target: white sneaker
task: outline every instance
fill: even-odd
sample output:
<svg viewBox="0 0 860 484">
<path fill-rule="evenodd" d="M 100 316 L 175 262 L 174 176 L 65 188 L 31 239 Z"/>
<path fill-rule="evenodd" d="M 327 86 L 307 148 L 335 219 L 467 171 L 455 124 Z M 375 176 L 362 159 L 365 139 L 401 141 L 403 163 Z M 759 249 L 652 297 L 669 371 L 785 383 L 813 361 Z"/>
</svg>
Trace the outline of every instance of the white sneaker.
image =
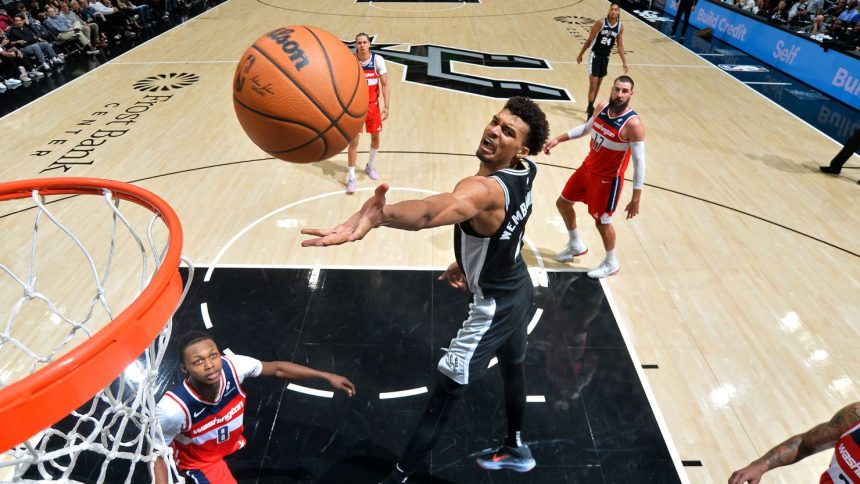
<svg viewBox="0 0 860 484">
<path fill-rule="evenodd" d="M 19 79 L 23 82 L 31 82 L 31 78 L 26 75 L 28 74 L 21 74 L 19 77 Z"/>
<path fill-rule="evenodd" d="M 58 54 L 57 57 L 60 63 L 65 63 L 65 55 L 63 54 Z"/>
<path fill-rule="evenodd" d="M 29 73 L 29 77 L 34 78 L 40 78 L 44 77 L 44 74 L 41 72 L 35 69 L 34 69 Z"/>
<path fill-rule="evenodd" d="M 564 249 L 558 253 L 553 257 L 555 261 L 560 262 L 568 262 L 573 260 L 573 258 L 586 254 L 588 252 L 588 248 L 585 244 L 580 241 L 578 244 L 574 245 L 568 243 Z"/>
<path fill-rule="evenodd" d="M 588 277 L 595 279 L 603 278 L 614 274 L 620 271 L 620 265 L 616 263 L 617 264 L 610 264 L 604 260 L 598 267 L 592 270 L 587 273 Z"/>
<path fill-rule="evenodd" d="M 7 86 L 6 88 L 5 83 L 0 83 L 0 93 L 2 93 L 6 91 L 7 90 Z"/>
<path fill-rule="evenodd" d="M 5 80 L 5 86 L 8 88 L 14 88 L 20 86 L 23 82 L 17 79 L 10 78 Z"/>
</svg>

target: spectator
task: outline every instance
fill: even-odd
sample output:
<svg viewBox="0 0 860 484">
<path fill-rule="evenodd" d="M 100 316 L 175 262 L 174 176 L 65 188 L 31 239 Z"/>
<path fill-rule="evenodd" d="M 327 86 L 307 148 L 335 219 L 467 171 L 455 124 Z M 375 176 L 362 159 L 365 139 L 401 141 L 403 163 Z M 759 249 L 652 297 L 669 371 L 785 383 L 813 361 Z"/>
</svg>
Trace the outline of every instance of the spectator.
<svg viewBox="0 0 860 484">
<path fill-rule="evenodd" d="M 791 29 L 798 32 L 804 31 L 810 26 L 812 21 L 811 18 L 804 7 L 800 7 L 796 12 L 795 15 L 790 17 L 788 24 Z"/>
<path fill-rule="evenodd" d="M 24 53 L 34 55 L 38 60 L 40 66 L 45 70 L 50 70 L 52 65 L 62 64 L 65 61 L 55 53 L 53 46 L 35 33 L 31 26 L 25 25 L 24 18 L 20 15 L 14 16 L 15 26 L 10 29 L 8 35 L 10 40 L 10 44 L 21 49 Z M 50 60 L 51 65 L 47 64 Z"/>
<path fill-rule="evenodd" d="M 817 15 L 808 30 L 808 33 L 812 36 L 823 35 L 827 27 L 824 22 L 825 18 L 824 15 Z"/>
<path fill-rule="evenodd" d="M 768 18 L 770 17 L 770 12 L 765 3 L 765 0 L 756 0 L 756 5 L 753 11 L 754 14 L 761 17 Z"/>
<path fill-rule="evenodd" d="M 847 10 L 846 0 L 838 0 L 837 4 L 825 10 L 825 16 L 827 17 L 836 18 L 842 13 Z"/>
<path fill-rule="evenodd" d="M 776 9 L 771 13 L 769 17 L 769 21 L 773 23 L 785 25 L 788 21 L 788 11 L 786 7 L 786 3 L 784 0 L 780 0 L 778 4 Z"/>
<path fill-rule="evenodd" d="M 755 0 L 736 0 L 735 6 L 747 12 L 754 13 L 755 7 L 756 9 L 756 4 Z"/>
<path fill-rule="evenodd" d="M 12 17 L 9 16 L 5 8 L 0 7 L 0 31 L 7 31 L 10 27 L 14 25 L 14 21 Z"/>
<path fill-rule="evenodd" d="M 77 14 L 71 10 L 69 5 L 66 1 L 60 2 L 60 12 L 58 16 L 64 19 L 72 25 L 75 29 L 80 29 L 86 37 L 89 43 L 96 48 L 102 46 L 102 42 L 100 38 L 99 30 L 99 26 L 94 23 L 90 24 L 86 22 Z"/>
<path fill-rule="evenodd" d="M 104 15 L 93 10 L 88 4 L 86 0 L 70 0 L 69 5 L 70 11 L 79 16 L 89 27 L 95 26 L 100 38 L 100 44 L 104 47 L 107 43 L 107 38 L 109 25 Z"/>
<path fill-rule="evenodd" d="M 5 32 L 0 31 L 0 64 L 3 64 L 7 74 L 12 73 L 6 78 L 13 78 L 17 75 L 21 81 L 28 82 L 33 78 L 40 78 L 44 76 L 42 73 L 35 69 L 31 62 L 23 53 L 20 49 L 12 46 L 10 40 L 6 37 Z"/>
<path fill-rule="evenodd" d="M 46 15 L 45 23 L 50 30 L 52 30 L 59 40 L 66 41 L 75 40 L 81 47 L 85 49 L 88 54 L 96 54 L 100 52 L 92 45 L 87 37 L 83 32 L 80 24 L 74 25 L 66 19 L 58 16 L 54 6 L 49 6 L 46 10 Z"/>
<path fill-rule="evenodd" d="M 855 23 L 860 22 L 860 3 L 856 3 L 854 8 L 849 10 L 847 9 L 838 16 L 838 19 L 843 21 L 845 23 Z"/>
</svg>

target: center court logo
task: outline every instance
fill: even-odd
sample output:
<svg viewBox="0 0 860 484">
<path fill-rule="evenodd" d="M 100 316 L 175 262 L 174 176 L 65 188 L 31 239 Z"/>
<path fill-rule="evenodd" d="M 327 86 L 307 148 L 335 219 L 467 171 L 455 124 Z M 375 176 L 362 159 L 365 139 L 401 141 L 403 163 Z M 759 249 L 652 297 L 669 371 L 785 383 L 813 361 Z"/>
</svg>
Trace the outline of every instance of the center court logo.
<svg viewBox="0 0 860 484">
<path fill-rule="evenodd" d="M 191 73 L 170 73 L 168 74 L 161 74 L 153 76 L 137 81 L 133 84 L 134 89 L 144 92 L 162 92 L 176 90 L 190 86 L 199 81 L 199 76 Z"/>
</svg>

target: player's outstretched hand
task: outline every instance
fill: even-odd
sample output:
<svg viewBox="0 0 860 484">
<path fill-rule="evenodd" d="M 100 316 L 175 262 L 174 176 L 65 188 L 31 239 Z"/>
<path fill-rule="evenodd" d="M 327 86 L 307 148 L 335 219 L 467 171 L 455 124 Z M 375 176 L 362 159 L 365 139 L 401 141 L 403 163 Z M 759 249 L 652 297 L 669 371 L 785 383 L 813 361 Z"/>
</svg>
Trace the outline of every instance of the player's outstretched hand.
<svg viewBox="0 0 860 484">
<path fill-rule="evenodd" d="M 560 143 L 556 138 L 553 138 L 545 143 L 543 147 L 543 150 L 544 154 L 549 155 L 551 154 L 550 151 L 552 149 Z"/>
<path fill-rule="evenodd" d="M 355 387 L 353 383 L 345 377 L 338 375 L 330 374 L 328 380 L 332 388 L 342 391 L 347 394 L 347 396 L 351 397 L 355 395 Z"/>
<path fill-rule="evenodd" d="M 374 195 L 365 202 L 360 210 L 354 214 L 346 221 L 330 229 L 302 229 L 301 234 L 316 236 L 317 238 L 302 241 L 302 247 L 316 246 L 321 247 L 341 244 L 360 240 L 372 229 L 379 226 L 382 221 L 382 209 L 386 202 L 385 196 L 389 188 L 388 184 L 382 183 L 376 189 Z"/>
<path fill-rule="evenodd" d="M 437 278 L 441 281 L 446 281 L 453 287 L 463 290 L 467 290 L 465 278 L 457 262 L 450 264 L 446 271 Z"/>
<path fill-rule="evenodd" d="M 730 484 L 757 484 L 761 481 L 762 476 L 767 470 L 767 465 L 758 461 L 756 461 L 741 469 L 733 472 L 727 483 Z"/>
</svg>

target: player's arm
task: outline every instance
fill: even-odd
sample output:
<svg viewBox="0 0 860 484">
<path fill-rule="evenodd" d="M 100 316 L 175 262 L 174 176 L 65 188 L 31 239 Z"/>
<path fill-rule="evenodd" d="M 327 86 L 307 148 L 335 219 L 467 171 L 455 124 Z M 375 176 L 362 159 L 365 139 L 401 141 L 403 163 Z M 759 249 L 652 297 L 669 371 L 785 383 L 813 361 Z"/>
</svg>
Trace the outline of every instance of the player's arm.
<svg viewBox="0 0 860 484">
<path fill-rule="evenodd" d="M 382 120 L 386 120 L 389 114 L 390 100 L 390 91 L 387 72 L 379 75 L 379 81 L 383 99 L 384 105 L 381 110 L 381 116 Z"/>
<path fill-rule="evenodd" d="M 619 55 L 622 61 L 623 70 L 625 74 L 628 72 L 628 68 L 624 46 L 623 41 L 623 36 L 624 28 L 621 24 L 617 38 L 617 47 Z"/>
<path fill-rule="evenodd" d="M 376 190 L 374 196 L 367 200 L 360 210 L 343 223 L 331 229 L 302 229 L 301 234 L 317 236 L 319 238 L 302 241 L 302 246 L 328 246 L 361 240 L 370 230 L 382 226 L 414 231 L 462 222 L 470 219 L 482 212 L 496 208 L 502 195 L 501 188 L 498 183 L 485 177 L 468 177 L 459 182 L 453 192 L 436 195 L 420 200 L 412 200 L 386 205 L 385 195 L 388 189 L 388 184 L 381 184 Z"/>
<path fill-rule="evenodd" d="M 168 484 L 168 473 L 167 466 L 164 460 L 164 458 L 159 456 L 154 463 L 154 467 L 153 471 L 155 484 Z"/>
<path fill-rule="evenodd" d="M 601 27 L 602 21 L 598 20 L 594 24 L 590 31 L 589 36 L 585 43 L 583 45 L 577 57 L 577 63 L 581 63 L 583 56 L 587 49 L 591 46 Z"/>
<path fill-rule="evenodd" d="M 795 463 L 810 455 L 832 448 L 841 435 L 860 419 L 860 402 L 855 402 L 839 410 L 830 421 L 817 425 L 805 433 L 792 436 L 769 451 L 742 469 L 735 471 L 728 480 L 728 484 L 757 484 L 764 473 L 775 468 Z"/>
<path fill-rule="evenodd" d="M 593 124 L 594 116 L 591 116 L 585 123 L 555 137 L 545 143 L 543 147 L 543 151 L 546 155 L 550 155 L 553 148 L 559 144 L 566 141 L 579 138 L 588 134 L 591 132 Z M 600 102 L 595 112 L 598 113 L 602 110 L 606 103 Z"/>
<path fill-rule="evenodd" d="M 327 381 L 333 389 L 344 391 L 350 397 L 355 394 L 355 387 L 352 382 L 342 376 L 331 373 L 320 371 L 301 365 L 284 361 L 262 361 L 262 369 L 260 373 L 261 376 L 274 376 L 285 379 L 294 380 L 305 380 L 318 379 Z"/>
<path fill-rule="evenodd" d="M 645 170 L 645 147 L 644 149 L 645 130 L 640 118 L 637 116 L 631 118 L 624 127 L 622 134 L 622 138 L 630 141 L 631 153 L 631 159 L 633 162 L 634 171 L 633 178 L 633 192 L 631 201 L 626 207 L 627 219 L 635 217 L 639 212 L 639 208 L 642 190 L 644 186 Z"/>
</svg>

